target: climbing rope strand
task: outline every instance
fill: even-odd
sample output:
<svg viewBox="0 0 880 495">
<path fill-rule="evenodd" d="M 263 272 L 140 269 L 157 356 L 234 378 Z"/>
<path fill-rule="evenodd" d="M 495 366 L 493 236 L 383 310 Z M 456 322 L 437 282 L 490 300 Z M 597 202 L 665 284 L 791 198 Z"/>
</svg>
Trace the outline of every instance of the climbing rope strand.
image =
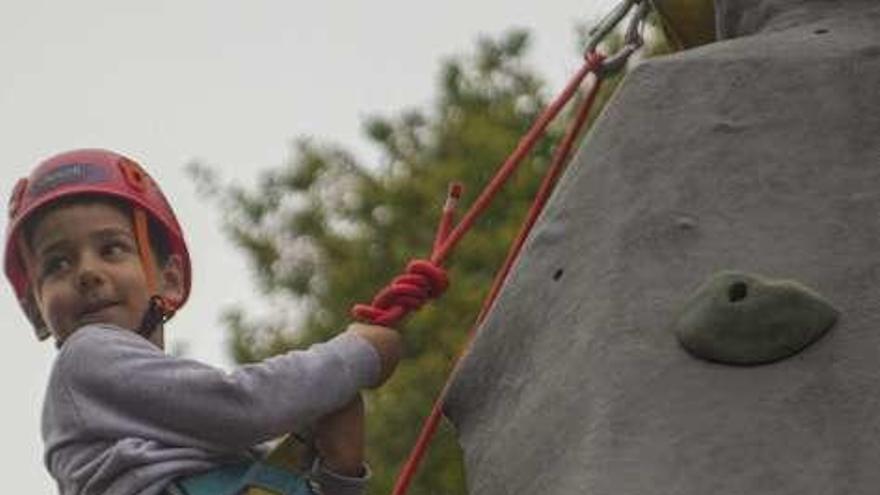
<svg viewBox="0 0 880 495">
<path fill-rule="evenodd" d="M 573 145 L 584 126 L 600 89 L 602 78 L 599 74 L 595 74 L 595 78 L 587 94 L 579 107 L 575 118 L 569 126 L 563 139 L 555 150 L 554 155 L 525 220 L 509 250 L 503 265 L 496 274 L 493 284 L 484 301 L 480 312 L 470 331 L 461 355 L 469 349 L 478 328 L 482 323 L 495 301 L 500 290 L 520 252 L 524 242 L 547 203 L 557 181 L 570 157 Z M 425 420 L 415 443 L 396 480 L 392 495 L 405 495 L 435 434 L 441 420 L 446 397 L 454 371 L 453 370 L 434 403 L 431 412 Z M 596 72 L 602 61 L 601 55 L 589 59 L 585 65 L 589 72 Z M 578 78 L 579 82 L 584 78 Z"/>
<path fill-rule="evenodd" d="M 449 188 L 446 201 L 444 205 L 441 217 L 436 234 L 432 252 L 436 252 L 447 238 L 452 228 L 454 221 L 454 214 L 459 200 L 463 192 L 463 185 L 458 182 L 453 182 Z"/>
<path fill-rule="evenodd" d="M 418 437 L 407 459 L 396 480 L 392 491 L 392 495 L 404 495 L 407 491 L 436 432 L 443 414 L 443 408 L 445 404 L 445 398 L 450 382 L 448 380 L 444 385 L 437 399 L 433 405 L 429 416 L 426 418 Z"/>
<path fill-rule="evenodd" d="M 495 278 L 476 320 L 476 326 L 480 325 L 489 311 L 506 279 L 528 236 L 550 197 L 558 180 L 569 160 L 573 146 L 587 121 L 590 112 L 600 89 L 603 78 L 596 76 L 584 100 L 581 103 L 574 119 L 567 129 L 562 141 L 556 149 L 550 165 L 541 184 L 525 220 L 511 246 L 501 268 Z"/>
<path fill-rule="evenodd" d="M 601 66 L 603 58 L 594 52 L 587 56 L 585 62 L 563 90 L 551 104 L 542 113 L 526 134 L 520 141 L 511 155 L 507 158 L 493 178 L 443 243 L 431 256 L 431 261 L 440 266 L 464 235 L 472 226 L 476 220 L 488 207 L 491 202 L 538 140 L 543 134 L 549 124 L 558 114 L 575 93 L 587 74 L 598 70 Z"/>
<path fill-rule="evenodd" d="M 602 55 L 594 52 L 587 55 L 583 65 L 556 99 L 543 111 L 527 133 L 520 141 L 515 149 L 503 163 L 492 179 L 452 231 L 448 232 L 452 221 L 453 209 L 461 193 L 461 186 L 453 184 L 450 188 L 435 240 L 435 248 L 431 255 L 429 263 L 439 268 L 466 232 L 470 230 L 477 219 L 488 207 L 543 134 L 550 122 L 555 118 L 577 91 L 583 81 L 590 72 L 597 72 L 601 69 L 604 59 Z M 393 326 L 421 304 L 405 299 L 414 297 L 412 291 L 407 290 L 395 280 L 387 287 L 381 290 L 369 305 L 358 304 L 353 307 L 352 314 L 357 320 L 378 325 Z"/>
</svg>

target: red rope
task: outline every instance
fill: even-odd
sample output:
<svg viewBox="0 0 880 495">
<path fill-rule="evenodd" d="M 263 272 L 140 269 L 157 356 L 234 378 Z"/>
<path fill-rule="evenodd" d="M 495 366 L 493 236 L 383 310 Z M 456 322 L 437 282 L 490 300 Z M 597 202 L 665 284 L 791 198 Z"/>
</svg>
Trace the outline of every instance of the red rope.
<svg viewBox="0 0 880 495">
<path fill-rule="evenodd" d="M 449 232 L 452 222 L 453 209 L 461 193 L 461 186 L 457 184 L 451 186 L 429 262 L 438 269 L 467 231 L 470 230 L 477 219 L 487 208 L 543 134 L 549 124 L 558 114 L 575 93 L 587 75 L 598 70 L 602 65 L 605 56 L 592 52 L 587 55 L 585 62 L 556 99 L 544 110 L 494 176 L 457 225 Z M 352 314 L 356 320 L 384 326 L 394 326 L 410 312 L 420 307 L 428 298 L 437 296 L 440 292 L 435 291 L 420 298 L 416 293 L 417 289 L 414 285 L 422 287 L 436 285 L 437 281 L 428 277 L 417 280 L 410 278 L 398 278 L 380 292 L 369 305 L 358 304 L 353 307 Z M 407 274 L 413 274 L 408 267 Z"/>
<path fill-rule="evenodd" d="M 564 169 L 570 157 L 572 148 L 586 121 L 598 93 L 602 79 L 597 77 L 579 108 L 575 118 L 569 126 L 563 139 L 555 151 L 549 168 L 531 206 L 527 216 L 509 250 L 506 258 L 494 281 L 483 306 L 476 320 L 477 325 L 481 324 L 504 283 L 527 237 L 544 208 L 553 190 L 557 180 Z"/>
<path fill-rule="evenodd" d="M 496 174 L 464 216 L 461 221 L 448 236 L 441 246 L 432 253 L 431 261 L 440 266 L 463 236 L 488 206 L 538 140 L 543 134 L 549 124 L 558 114 L 575 93 L 587 74 L 596 70 L 600 67 L 604 58 L 597 53 L 593 52 L 586 57 L 586 61 L 555 100 L 541 114 L 525 136 L 521 139 L 516 148 L 501 166 Z"/>
<path fill-rule="evenodd" d="M 442 268 L 427 260 L 414 260 L 409 263 L 404 274 L 394 278 L 390 284 L 378 292 L 369 305 L 357 303 L 350 311 L 356 320 L 383 326 L 394 326 L 409 313 L 418 309 L 429 300 L 440 296 L 449 284 L 446 273 Z M 434 251 L 441 245 L 448 235 L 453 223 L 455 208 L 464 188 L 460 183 L 452 183 L 450 187 L 437 230 L 434 245 Z"/>
<path fill-rule="evenodd" d="M 560 175 L 569 159 L 573 145 L 583 127 L 600 88 L 602 79 L 597 77 L 579 108 L 576 117 L 567 130 L 563 140 L 555 151 L 551 163 L 527 215 L 496 277 L 473 327 L 470 331 L 463 353 L 469 348 L 479 326 L 486 317 L 521 250 L 527 237 L 547 202 Z M 582 67 L 551 106 L 547 108 L 520 142 L 517 148 L 502 166 L 500 170 L 453 231 L 441 243 L 436 243 L 430 260 L 439 265 L 485 209 L 549 124 L 575 92 L 587 74 L 600 68 L 604 57 L 591 51 Z M 447 380 L 434 404 L 396 481 L 392 495 L 405 495 L 413 479 L 441 420 L 445 399 L 451 380 Z M 438 230 L 438 241 L 443 237 L 441 233 L 446 226 Z"/>
<path fill-rule="evenodd" d="M 437 230 L 432 252 L 437 252 L 448 237 L 453 225 L 455 209 L 463 191 L 463 185 L 457 182 L 453 182 L 450 186 L 448 193 L 446 202 L 444 206 L 440 222 Z"/>
</svg>

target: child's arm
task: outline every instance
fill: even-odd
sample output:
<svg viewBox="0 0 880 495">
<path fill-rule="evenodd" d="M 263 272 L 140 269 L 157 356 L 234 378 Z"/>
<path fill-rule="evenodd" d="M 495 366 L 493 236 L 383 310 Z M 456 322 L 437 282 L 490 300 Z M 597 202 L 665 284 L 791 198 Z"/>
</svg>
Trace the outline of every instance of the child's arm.
<svg viewBox="0 0 880 495">
<path fill-rule="evenodd" d="M 324 468 L 340 475 L 354 477 L 361 477 L 365 475 L 364 460 L 364 411 L 362 398 L 358 395 L 356 399 L 341 409 L 321 418 L 317 423 L 314 433 L 315 446 L 321 459 Z"/>
<path fill-rule="evenodd" d="M 81 432 L 100 431 L 104 436 L 150 438 L 169 445 L 190 446 L 217 451 L 238 451 L 296 429 L 313 426 L 318 419 L 343 407 L 351 401 L 361 389 L 377 385 L 388 376 L 396 361 L 393 343 L 395 339 L 390 329 L 352 330 L 307 350 L 295 351 L 255 364 L 243 366 L 230 373 L 191 360 L 169 357 L 135 333 L 106 327 L 86 327 L 78 331 L 65 342 L 53 372 L 50 388 L 61 403 L 49 408 L 51 414 L 60 414 L 57 423 L 77 422 Z"/>
<path fill-rule="evenodd" d="M 324 467 L 333 472 L 345 476 L 360 477 L 365 475 L 364 460 L 364 410 L 362 398 L 359 393 L 354 400 L 341 409 L 322 417 L 317 423 L 314 434 L 315 444 Z M 372 345 L 379 356 L 381 364 L 380 379 L 376 386 L 385 382 L 393 372 L 402 354 L 402 339 L 398 332 L 389 328 L 355 323 L 349 326 L 348 330 L 362 337 Z"/>
</svg>

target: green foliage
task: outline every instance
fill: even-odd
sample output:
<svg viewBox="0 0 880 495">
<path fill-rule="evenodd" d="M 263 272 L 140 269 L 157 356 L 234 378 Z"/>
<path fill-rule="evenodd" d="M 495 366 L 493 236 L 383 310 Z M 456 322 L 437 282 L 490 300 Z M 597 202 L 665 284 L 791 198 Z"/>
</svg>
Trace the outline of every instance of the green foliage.
<svg viewBox="0 0 880 495">
<path fill-rule="evenodd" d="M 472 202 L 547 103 L 541 79 L 523 62 L 530 40 L 525 31 L 513 31 L 495 39 L 481 38 L 472 58 L 447 60 L 441 69 L 435 106 L 431 111 L 409 110 L 394 116 L 369 118 L 364 133 L 381 152 L 382 163 L 365 165 L 338 146 L 300 139 L 288 164 L 266 171 L 253 191 L 237 185 L 222 186 L 209 168 L 195 166 L 190 169 L 204 192 L 218 201 L 227 213 L 226 230 L 251 261 L 260 289 L 279 305 L 297 307 L 300 321 L 249 322 L 243 309 L 229 310 L 226 315 L 234 357 L 238 362 L 249 362 L 334 336 L 347 326 L 351 304 L 366 301 L 405 266 L 408 259 L 429 255 L 448 183 L 455 180 L 465 183 L 464 207 Z M 481 303 L 538 186 L 563 127 L 553 126 L 506 188 L 458 248 L 448 264 L 453 285 L 447 295 L 410 318 L 402 327 L 408 353 L 391 381 L 368 396 L 368 457 L 375 473 L 369 493 L 389 493 L 396 474 L 466 338 Z M 465 493 L 460 454 L 449 425 L 443 426 L 410 493 Z M 611 83 L 599 98 L 599 107 L 611 92 Z"/>
</svg>

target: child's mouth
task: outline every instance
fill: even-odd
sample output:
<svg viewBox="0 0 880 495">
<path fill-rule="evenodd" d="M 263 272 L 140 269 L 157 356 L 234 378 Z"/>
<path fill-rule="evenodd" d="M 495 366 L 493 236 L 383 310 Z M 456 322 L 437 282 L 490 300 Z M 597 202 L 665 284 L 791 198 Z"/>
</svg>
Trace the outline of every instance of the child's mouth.
<svg viewBox="0 0 880 495">
<path fill-rule="evenodd" d="M 80 323 L 96 323 L 104 320 L 107 315 L 107 311 L 118 304 L 114 301 L 104 301 L 99 303 L 90 304 L 86 306 L 79 316 Z"/>
</svg>

